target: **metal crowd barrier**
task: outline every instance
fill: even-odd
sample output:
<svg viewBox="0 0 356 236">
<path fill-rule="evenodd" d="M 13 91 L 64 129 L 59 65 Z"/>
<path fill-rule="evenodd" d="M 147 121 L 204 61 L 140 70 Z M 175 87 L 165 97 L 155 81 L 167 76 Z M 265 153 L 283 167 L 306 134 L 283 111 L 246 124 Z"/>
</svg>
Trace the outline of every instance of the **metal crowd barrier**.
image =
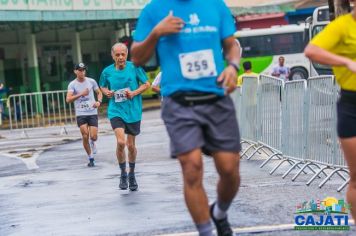
<svg viewBox="0 0 356 236">
<path fill-rule="evenodd" d="M 230 96 L 232 100 L 235 105 L 235 108 L 236 116 L 238 120 L 239 121 L 240 121 L 241 111 L 240 113 L 241 103 L 242 105 L 241 96 L 241 89 L 242 89 L 241 87 L 237 87 L 234 92 L 230 94 Z"/>
<path fill-rule="evenodd" d="M 5 98 L 1 98 L 0 101 L 0 127 L 3 123 L 3 116 L 5 116 L 5 112 L 7 104 L 7 99 Z"/>
<path fill-rule="evenodd" d="M 75 123 L 75 112 L 73 103 L 66 103 L 66 90 L 60 91 L 39 92 L 11 95 L 8 97 L 9 129 L 23 129 L 43 127 L 54 126 L 63 126 Z"/>
<path fill-rule="evenodd" d="M 256 144 L 256 140 L 258 139 L 258 127 L 257 118 L 258 110 L 257 106 L 258 92 L 258 85 L 259 81 L 257 76 L 243 76 L 243 82 L 244 86 L 241 87 L 240 99 L 239 100 L 241 106 L 237 108 L 238 112 L 238 116 L 240 128 L 240 134 L 243 139 L 243 143 L 247 143 L 249 146 L 241 156 L 242 158 L 251 148 L 255 148 Z"/>
<path fill-rule="evenodd" d="M 281 150 L 281 146 L 282 142 L 281 138 L 282 126 L 281 114 L 282 110 L 281 97 L 283 93 L 284 89 L 284 81 L 280 79 L 273 77 L 265 75 L 260 75 L 259 80 L 257 105 L 258 109 L 257 118 L 258 129 L 257 134 L 258 132 L 257 144 L 253 153 L 246 158 L 250 159 L 261 150 L 269 157 L 261 165 L 261 167 L 265 166 L 268 162 L 274 158 L 281 160 L 281 162 L 270 172 L 273 173 L 284 161 L 291 162 L 287 159 L 284 159 Z"/>
<path fill-rule="evenodd" d="M 281 149 L 281 138 L 282 126 L 281 111 L 282 113 L 281 104 L 281 95 L 284 89 L 284 81 L 276 78 L 264 75 L 260 75 L 260 81 L 258 101 L 258 109 L 259 107 L 258 118 L 260 127 L 259 128 L 260 134 L 259 141 L 266 146 L 272 147 L 280 151 Z"/>
<path fill-rule="evenodd" d="M 257 139 L 258 137 L 257 115 L 258 113 L 257 105 L 258 91 L 257 92 L 258 86 L 258 77 L 243 77 L 244 85 L 241 91 L 241 109 L 245 112 L 241 112 L 241 123 L 243 123 L 241 130 L 242 135 L 248 140 L 252 141 Z"/>
<path fill-rule="evenodd" d="M 334 78 L 330 76 L 321 76 L 312 78 L 308 79 L 309 101 L 309 121 L 308 138 L 307 155 L 308 159 L 323 166 L 321 170 L 314 175 L 308 182 L 308 186 L 316 177 L 319 177 L 320 172 L 329 169 L 333 171 L 318 185 L 322 187 L 334 174 L 338 174 L 344 181 L 347 181 L 347 177 L 343 176 L 340 172 L 345 172 L 348 174 L 347 168 L 340 153 L 340 149 L 338 145 L 338 140 L 336 130 L 336 104 L 338 87 L 336 86 Z"/>
<path fill-rule="evenodd" d="M 307 160 L 306 154 L 308 143 L 308 121 L 307 117 L 308 113 L 308 92 L 307 81 L 303 80 L 297 81 L 288 81 L 285 85 L 285 92 L 282 98 L 283 110 L 282 114 L 283 122 L 282 126 L 284 127 L 282 137 L 289 137 L 287 138 L 283 138 L 282 151 L 284 156 L 294 162 L 292 166 L 283 174 L 282 178 L 284 178 L 296 168 L 300 169 L 298 173 L 292 178 L 293 182 L 303 171 L 307 168 L 316 174 L 316 172 L 311 166 L 321 169 L 319 165 L 317 165 L 313 162 Z"/>
<path fill-rule="evenodd" d="M 267 154 L 267 158 L 260 167 L 265 166 L 271 159 L 278 159 L 278 164 L 270 171 L 271 175 L 284 163 L 290 163 L 290 168 L 281 176 L 284 178 L 295 169 L 299 169 L 292 179 L 293 182 L 301 173 L 312 172 L 314 176 L 307 182 L 307 186 L 317 178 L 321 178 L 321 173 L 326 177 L 319 185 L 320 189 L 335 173 L 345 181 L 338 189 L 339 192 L 346 186 L 349 180 L 349 173 L 339 145 L 336 130 L 336 105 L 338 88 L 334 81 L 334 76 L 322 76 L 311 78 L 306 81 L 290 81 L 286 82 L 270 76 L 260 75 L 258 79 L 252 77 L 243 79 L 242 89 L 233 95 L 239 120 L 242 142 L 249 144 L 240 157 L 246 156 L 248 160 L 261 151 Z M 254 148 L 251 155 L 246 153 Z"/>
</svg>

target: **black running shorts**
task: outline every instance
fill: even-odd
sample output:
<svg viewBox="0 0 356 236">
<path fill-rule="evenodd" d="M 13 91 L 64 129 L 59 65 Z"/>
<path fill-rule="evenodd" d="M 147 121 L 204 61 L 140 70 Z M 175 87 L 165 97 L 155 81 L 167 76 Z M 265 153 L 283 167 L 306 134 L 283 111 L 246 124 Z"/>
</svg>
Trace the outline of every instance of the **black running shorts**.
<svg viewBox="0 0 356 236">
<path fill-rule="evenodd" d="M 127 123 L 124 121 L 119 117 L 115 117 L 111 119 L 110 118 L 110 122 L 113 130 L 114 130 L 117 128 L 122 128 L 124 129 L 126 134 L 132 135 L 135 136 L 139 134 L 140 132 L 140 125 L 141 121 L 139 121 L 131 123 Z"/>
<path fill-rule="evenodd" d="M 337 128 L 338 136 L 341 138 L 347 138 L 356 137 L 356 92 L 351 91 L 341 90 L 341 95 L 337 104 Z"/>
<path fill-rule="evenodd" d="M 89 115 L 87 116 L 77 116 L 77 123 L 78 127 L 79 127 L 85 124 L 89 124 L 87 125 L 90 126 L 98 127 L 98 115 Z"/>
</svg>

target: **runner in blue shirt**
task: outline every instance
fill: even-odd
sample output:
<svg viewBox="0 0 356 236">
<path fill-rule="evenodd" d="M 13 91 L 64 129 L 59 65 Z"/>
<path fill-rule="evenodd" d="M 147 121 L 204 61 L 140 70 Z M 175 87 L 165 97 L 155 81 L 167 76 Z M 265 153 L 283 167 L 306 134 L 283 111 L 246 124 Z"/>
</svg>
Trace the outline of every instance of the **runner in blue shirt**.
<svg viewBox="0 0 356 236">
<path fill-rule="evenodd" d="M 135 136 L 140 133 L 140 127 L 142 112 L 142 100 L 141 93 L 150 87 L 150 85 L 143 69 L 135 66 L 132 62 L 127 61 L 128 50 L 125 44 L 121 43 L 117 43 L 113 45 L 111 52 L 114 62 L 115 63 L 105 68 L 101 75 L 99 84 L 103 93 L 109 98 L 109 104 L 107 112 L 112 127 L 115 133 L 117 141 L 116 155 L 121 171 L 119 189 L 125 189 L 129 188 L 132 192 L 138 189 L 138 185 L 136 181 L 134 172 L 137 152 L 135 144 Z M 128 149 L 129 173 L 127 176 L 126 167 L 125 145 Z M 128 136 L 125 138 L 125 133 Z"/>
<path fill-rule="evenodd" d="M 239 153 L 241 149 L 239 132 L 233 103 L 227 94 L 235 89 L 240 56 L 240 52 L 233 36 L 235 29 L 230 11 L 222 0 L 152 0 L 143 10 L 139 18 L 132 47 L 132 60 L 137 65 L 142 65 L 149 60 L 153 53 L 157 51 L 160 61 L 162 74 L 161 83 L 161 93 L 164 98 L 162 104 L 162 117 L 165 123 L 171 142 L 171 156 L 177 156 L 182 168 L 184 183 L 184 192 L 186 203 L 198 230 L 200 235 L 212 235 L 211 217 L 217 228 L 218 235 L 234 235 L 227 219 L 227 211 L 239 187 Z M 209 214 L 208 200 L 202 184 L 203 169 L 202 152 L 213 156 L 220 177 L 217 189 L 219 199 L 211 206 Z M 224 68 L 222 49 L 225 53 L 225 58 L 228 62 L 228 66 Z"/>
</svg>

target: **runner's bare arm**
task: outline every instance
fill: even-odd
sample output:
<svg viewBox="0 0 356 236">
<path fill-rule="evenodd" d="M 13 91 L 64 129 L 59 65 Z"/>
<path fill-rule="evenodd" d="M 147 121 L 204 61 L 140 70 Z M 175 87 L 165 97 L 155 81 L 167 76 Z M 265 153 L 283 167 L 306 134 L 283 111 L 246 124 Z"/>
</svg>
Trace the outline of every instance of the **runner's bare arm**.
<svg viewBox="0 0 356 236">
<path fill-rule="evenodd" d="M 305 52 L 306 58 L 307 57 L 316 62 L 323 64 L 334 66 L 345 66 L 350 70 L 356 73 L 356 62 L 346 57 L 334 54 L 330 52 L 315 45 L 309 43 L 305 49 L 304 54 Z"/>
<path fill-rule="evenodd" d="M 226 60 L 229 62 L 239 63 L 240 61 L 241 49 L 239 45 L 237 44 L 235 39 L 231 36 L 223 40 L 223 47 L 225 54 Z"/>
<path fill-rule="evenodd" d="M 126 94 L 126 96 L 130 99 L 134 98 L 133 97 L 138 95 L 142 93 L 147 90 L 150 86 L 150 84 L 148 81 L 145 83 L 140 85 L 139 88 L 133 91 L 128 91 L 127 89 Z"/>
<path fill-rule="evenodd" d="M 103 96 L 103 95 L 100 89 L 99 88 L 95 90 L 95 91 L 97 95 L 97 102 L 95 102 L 94 107 L 96 108 L 100 106 L 102 102 Z"/>
<path fill-rule="evenodd" d="M 97 99 L 100 103 L 101 101 L 102 103 L 103 95 L 100 89 L 99 88 L 95 90 L 95 91 L 97 95 Z"/>
<path fill-rule="evenodd" d="M 103 94 L 109 98 L 111 98 L 113 96 L 114 92 L 109 90 L 109 89 L 105 87 L 102 87 L 100 88 Z"/>
<path fill-rule="evenodd" d="M 222 83 L 225 88 L 227 93 L 230 93 L 234 91 L 236 87 L 237 81 L 237 74 L 238 72 L 236 66 L 238 66 L 240 62 L 240 49 L 235 40 L 233 36 L 226 38 L 223 42 L 223 46 L 226 57 L 226 59 L 230 65 L 225 68 L 218 78 L 218 82 Z"/>
<path fill-rule="evenodd" d="M 66 102 L 69 103 L 73 102 L 82 96 L 85 96 L 89 94 L 89 90 L 87 89 L 86 88 L 83 92 L 76 95 L 73 95 L 74 92 L 72 91 L 68 91 L 67 94 L 66 98 Z"/>
<path fill-rule="evenodd" d="M 152 91 L 153 91 L 157 93 L 161 92 L 160 91 L 160 87 L 158 86 L 153 86 L 151 87 Z"/>
<path fill-rule="evenodd" d="M 144 41 L 140 42 L 134 42 L 131 47 L 131 59 L 133 63 L 137 66 L 143 66 L 152 56 L 154 54 L 156 45 L 160 37 L 166 35 L 177 33 L 182 29 L 184 25 L 184 21 L 182 19 L 173 16 L 172 10 L 161 22 L 157 24 L 151 32 Z"/>
</svg>

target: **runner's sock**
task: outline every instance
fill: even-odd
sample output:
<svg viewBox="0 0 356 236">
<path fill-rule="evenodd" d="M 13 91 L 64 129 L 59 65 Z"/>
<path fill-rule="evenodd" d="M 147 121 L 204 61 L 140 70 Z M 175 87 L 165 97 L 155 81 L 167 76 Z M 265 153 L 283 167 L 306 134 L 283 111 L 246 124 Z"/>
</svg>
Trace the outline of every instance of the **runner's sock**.
<svg viewBox="0 0 356 236">
<path fill-rule="evenodd" d="M 129 162 L 129 170 L 130 168 L 129 173 L 132 173 L 133 175 L 135 168 L 135 162 L 131 163 L 133 162 Z"/>
<path fill-rule="evenodd" d="M 199 236 L 213 236 L 213 232 L 212 234 L 213 229 L 212 225 L 210 221 L 206 222 L 208 223 L 196 224 L 197 229 L 199 233 Z"/>
<path fill-rule="evenodd" d="M 119 166 L 121 170 L 121 174 L 126 174 L 126 162 L 122 162 L 124 163 L 119 163 Z"/>
<path fill-rule="evenodd" d="M 228 203 L 224 203 L 217 201 L 214 207 L 213 211 L 213 215 L 215 219 L 219 220 L 223 219 L 227 217 L 227 213 L 226 213 L 231 203 L 231 202 Z"/>
<path fill-rule="evenodd" d="M 94 162 L 94 157 L 90 156 L 88 156 L 88 160 L 91 162 Z"/>
<path fill-rule="evenodd" d="M 97 154 L 96 144 L 94 140 L 90 139 L 89 143 L 92 151 L 92 154 Z"/>
</svg>

